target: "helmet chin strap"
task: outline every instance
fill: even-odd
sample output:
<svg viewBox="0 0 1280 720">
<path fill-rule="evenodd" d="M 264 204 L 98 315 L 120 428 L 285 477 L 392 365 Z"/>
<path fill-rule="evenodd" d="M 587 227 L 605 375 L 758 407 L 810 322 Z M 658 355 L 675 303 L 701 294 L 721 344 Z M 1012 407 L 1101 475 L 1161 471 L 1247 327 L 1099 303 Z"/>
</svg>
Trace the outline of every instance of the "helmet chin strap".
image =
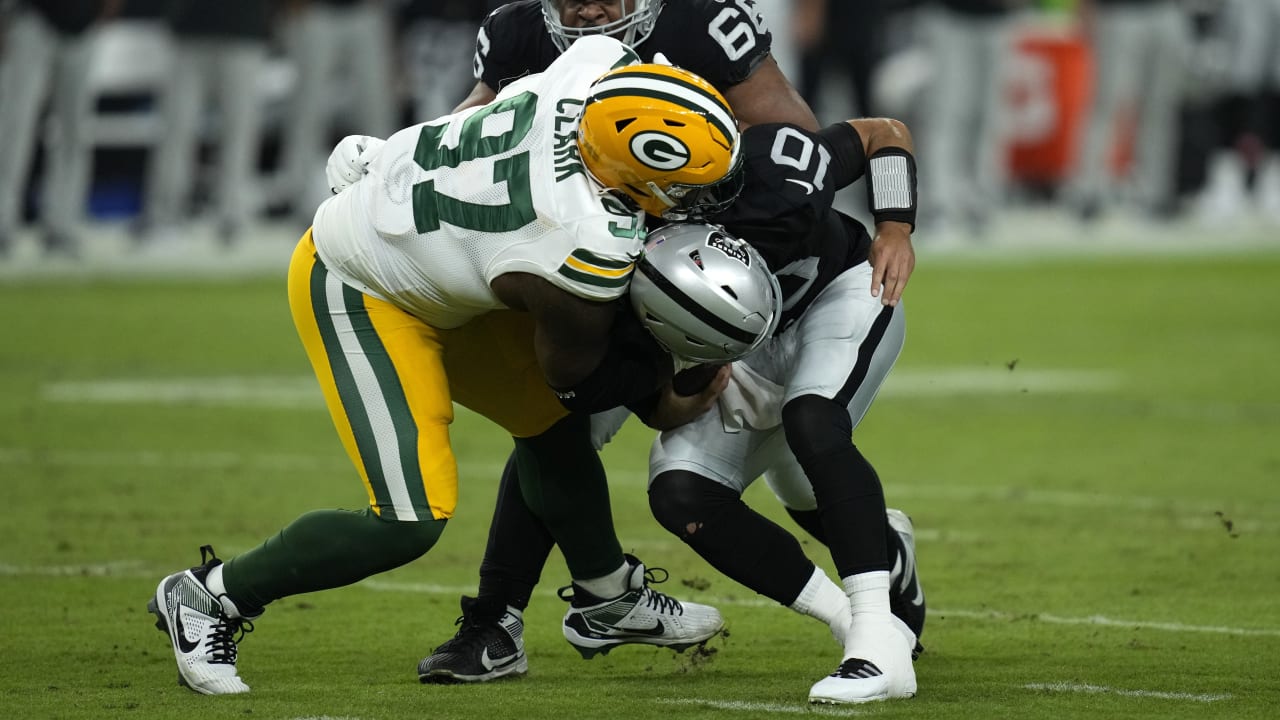
<svg viewBox="0 0 1280 720">
<path fill-rule="evenodd" d="M 648 181 L 646 186 L 650 193 L 667 207 L 672 208 L 677 206 L 678 202 L 673 199 L 656 184 L 652 181 Z"/>
</svg>

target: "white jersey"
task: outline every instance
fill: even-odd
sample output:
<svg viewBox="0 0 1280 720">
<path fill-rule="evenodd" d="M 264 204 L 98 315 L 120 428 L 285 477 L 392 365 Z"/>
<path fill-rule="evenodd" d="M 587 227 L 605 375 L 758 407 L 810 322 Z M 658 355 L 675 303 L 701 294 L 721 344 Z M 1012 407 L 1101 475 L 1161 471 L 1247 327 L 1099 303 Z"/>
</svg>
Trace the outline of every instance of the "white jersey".
<svg viewBox="0 0 1280 720">
<path fill-rule="evenodd" d="M 608 70 L 638 61 L 630 49 L 609 37 L 592 36 L 576 42 L 545 71 L 510 84 L 490 104 L 401 130 L 389 138 L 361 180 L 319 206 L 312 231 L 319 258 L 342 281 L 442 329 L 456 328 L 476 316 L 504 307 L 489 285 L 496 276 L 513 272 L 534 274 L 577 296 L 602 302 L 624 294 L 644 239 L 644 213 L 631 210 L 589 178 L 577 153 L 576 136 L 579 115 L 590 84 Z"/>
</svg>

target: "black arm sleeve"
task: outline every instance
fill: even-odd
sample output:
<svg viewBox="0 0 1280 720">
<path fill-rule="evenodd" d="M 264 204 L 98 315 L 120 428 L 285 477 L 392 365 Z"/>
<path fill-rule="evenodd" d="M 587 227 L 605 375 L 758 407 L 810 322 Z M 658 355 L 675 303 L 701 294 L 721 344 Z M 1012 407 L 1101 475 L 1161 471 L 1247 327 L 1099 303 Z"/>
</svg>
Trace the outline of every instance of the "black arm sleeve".
<svg viewBox="0 0 1280 720">
<path fill-rule="evenodd" d="M 866 159 L 863 141 L 856 129 L 847 122 L 839 122 L 822 129 L 818 132 L 832 152 L 831 173 L 838 190 L 846 187 L 861 177 L 866 170 Z"/>
</svg>

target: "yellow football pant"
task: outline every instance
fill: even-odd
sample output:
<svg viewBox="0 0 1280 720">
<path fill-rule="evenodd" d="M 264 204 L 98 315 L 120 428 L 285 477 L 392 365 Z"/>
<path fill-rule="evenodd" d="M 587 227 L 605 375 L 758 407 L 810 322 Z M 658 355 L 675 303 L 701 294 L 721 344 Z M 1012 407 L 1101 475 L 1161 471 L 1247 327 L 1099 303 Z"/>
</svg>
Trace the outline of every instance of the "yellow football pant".
<svg viewBox="0 0 1280 720">
<path fill-rule="evenodd" d="M 532 319 L 526 312 L 494 311 L 454 330 L 439 330 L 384 301 L 365 295 L 331 275 L 317 256 L 310 229 L 297 246 L 289 268 L 288 291 L 293 319 L 320 385 L 337 431 L 365 486 L 372 509 L 385 519 L 407 520 L 451 518 L 457 503 L 457 467 L 448 436 L 455 401 L 498 423 L 515 437 L 537 436 L 567 414 L 545 381 L 534 354 Z"/>
</svg>

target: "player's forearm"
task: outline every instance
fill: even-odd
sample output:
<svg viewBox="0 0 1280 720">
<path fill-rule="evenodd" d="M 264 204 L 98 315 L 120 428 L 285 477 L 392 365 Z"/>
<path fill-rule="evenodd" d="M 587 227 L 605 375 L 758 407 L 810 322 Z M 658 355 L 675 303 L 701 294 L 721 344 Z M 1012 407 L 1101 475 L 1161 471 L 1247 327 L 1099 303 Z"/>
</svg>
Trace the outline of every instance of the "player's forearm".
<svg viewBox="0 0 1280 720">
<path fill-rule="evenodd" d="M 831 172 L 838 188 L 844 187 L 866 174 L 869 206 L 878 227 L 887 223 L 902 223 L 910 228 L 914 228 L 917 203 L 917 183 L 913 141 L 909 129 L 900 121 L 889 118 L 863 118 L 835 124 L 822 130 L 821 135 L 832 152 Z"/>
<path fill-rule="evenodd" d="M 489 103 L 496 97 L 496 93 L 482 81 L 477 81 L 477 83 L 467 98 L 462 101 L 452 112 L 456 113 L 471 107 L 481 106 Z"/>
<path fill-rule="evenodd" d="M 914 154 L 914 146 L 912 136 L 905 124 L 898 120 L 891 118 L 861 118 L 848 121 L 862 140 L 864 156 L 871 157 L 878 151 L 888 148 L 900 148 Z"/>
</svg>

